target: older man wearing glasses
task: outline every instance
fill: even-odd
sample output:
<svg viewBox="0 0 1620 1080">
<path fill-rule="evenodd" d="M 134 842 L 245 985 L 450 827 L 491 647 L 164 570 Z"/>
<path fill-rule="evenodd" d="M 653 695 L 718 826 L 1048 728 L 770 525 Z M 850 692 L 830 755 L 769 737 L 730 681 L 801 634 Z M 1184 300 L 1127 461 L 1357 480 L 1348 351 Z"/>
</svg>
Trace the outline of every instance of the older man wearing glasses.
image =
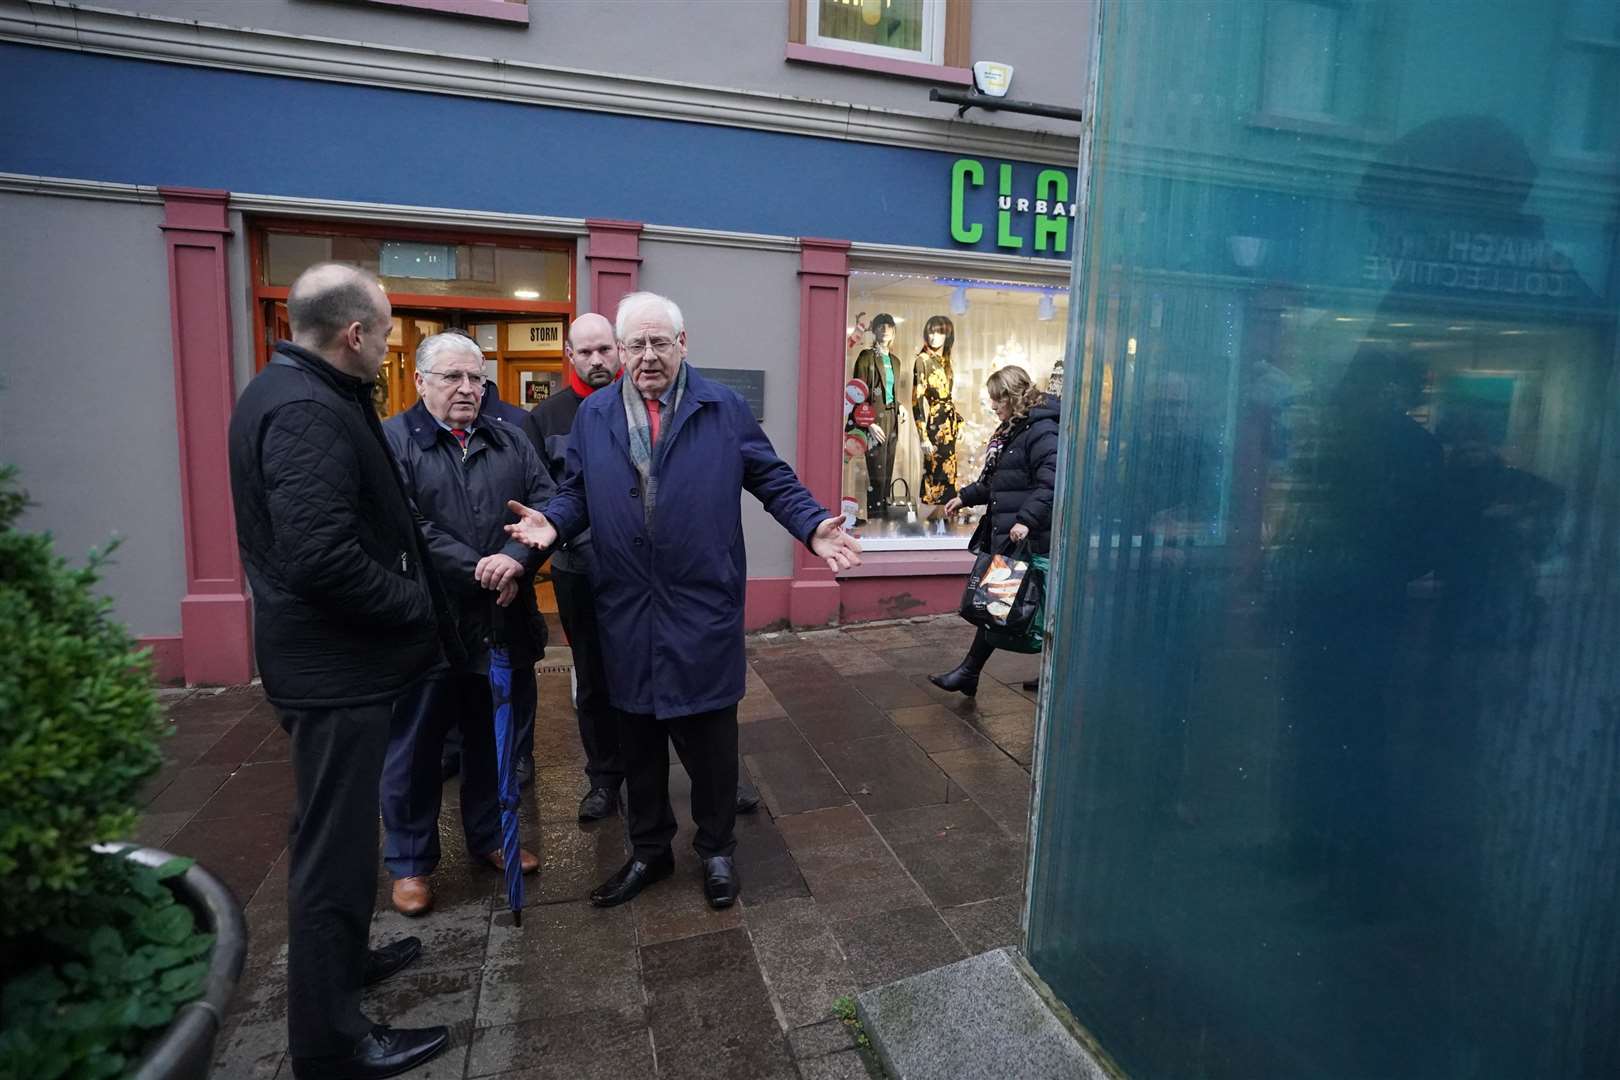
<svg viewBox="0 0 1620 1080">
<path fill-rule="evenodd" d="M 441 756 L 447 731 L 458 725 L 462 733 L 460 809 L 466 845 L 475 860 L 502 867 L 491 698 L 487 679 L 492 619 L 503 620 L 515 672 L 529 670 L 545 646 L 544 624 L 537 612 L 531 583 L 541 554 L 505 536 L 507 501 L 546 499 L 555 487 L 524 431 L 483 406 L 485 357 L 475 341 L 450 331 L 423 340 L 416 354 L 418 403 L 382 425 L 408 494 L 417 509 L 430 560 L 456 608 L 460 639 L 466 656 L 448 669 L 427 673 L 395 707 L 381 792 L 385 865 L 393 880 L 392 903 L 403 915 L 422 915 L 433 907 L 432 874 L 439 861 L 438 819 L 441 803 Z M 534 710 L 534 680 L 513 679 L 514 718 Z M 537 856 L 522 852 L 524 873 L 538 869 Z"/>
<path fill-rule="evenodd" d="M 593 394 L 580 405 L 566 453 L 566 471 L 557 496 L 546 504 L 512 505 L 522 518 L 506 532 L 542 551 L 590 528 L 595 556 L 589 572 L 608 664 L 608 696 L 620 719 L 619 735 L 628 791 L 628 825 L 633 851 L 622 869 L 590 895 L 596 906 L 619 905 L 673 872 L 677 825 L 668 795 L 668 743 L 672 741 L 691 781 L 691 806 L 706 899 L 715 909 L 731 906 L 741 890 L 734 862 L 737 765 L 737 706 L 746 689 L 743 614 L 747 574 L 739 495 L 746 490 L 793 536 L 838 571 L 859 563 L 859 546 L 778 457 L 741 396 L 702 377 L 683 362 L 688 348 L 680 308 L 654 293 L 625 296 L 617 309 L 615 331 L 624 353 L 625 373 L 618 391 Z"/>
</svg>

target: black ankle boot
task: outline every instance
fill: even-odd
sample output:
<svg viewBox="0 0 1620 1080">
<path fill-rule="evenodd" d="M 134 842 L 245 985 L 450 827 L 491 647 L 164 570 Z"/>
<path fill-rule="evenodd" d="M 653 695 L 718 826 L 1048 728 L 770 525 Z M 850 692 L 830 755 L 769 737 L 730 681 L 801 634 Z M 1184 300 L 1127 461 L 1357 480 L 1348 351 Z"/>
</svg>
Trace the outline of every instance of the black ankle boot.
<svg viewBox="0 0 1620 1080">
<path fill-rule="evenodd" d="M 947 673 L 929 676 L 930 682 L 944 690 L 958 692 L 970 697 L 975 695 L 979 682 L 979 666 L 973 664 L 971 657 Z"/>
</svg>

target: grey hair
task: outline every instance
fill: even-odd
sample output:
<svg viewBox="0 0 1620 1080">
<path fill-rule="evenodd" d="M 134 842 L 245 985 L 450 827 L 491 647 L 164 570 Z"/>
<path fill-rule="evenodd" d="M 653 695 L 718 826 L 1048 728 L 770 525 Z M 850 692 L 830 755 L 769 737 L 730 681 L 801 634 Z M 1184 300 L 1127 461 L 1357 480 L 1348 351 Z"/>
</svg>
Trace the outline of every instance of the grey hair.
<svg viewBox="0 0 1620 1080">
<path fill-rule="evenodd" d="M 617 307 L 614 322 L 615 336 L 621 341 L 625 339 L 628 326 L 633 316 L 648 308 L 655 309 L 667 317 L 673 334 L 678 336 L 685 329 L 681 309 L 670 299 L 658 294 L 644 291 L 631 293 L 622 298 Z"/>
<path fill-rule="evenodd" d="M 486 362 L 483 351 L 476 341 L 464 332 L 457 330 L 450 330 L 424 338 L 416 350 L 415 363 L 417 372 L 426 372 L 432 370 L 440 355 L 448 350 L 457 349 L 476 355 L 482 365 Z"/>
</svg>

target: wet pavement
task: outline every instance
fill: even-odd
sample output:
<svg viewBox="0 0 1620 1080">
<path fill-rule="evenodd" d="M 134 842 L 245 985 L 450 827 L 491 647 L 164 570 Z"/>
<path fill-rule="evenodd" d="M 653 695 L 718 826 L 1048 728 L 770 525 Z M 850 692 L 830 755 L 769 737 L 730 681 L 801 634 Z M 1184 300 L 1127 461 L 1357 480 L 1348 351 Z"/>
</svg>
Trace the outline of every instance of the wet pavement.
<svg viewBox="0 0 1620 1080">
<path fill-rule="evenodd" d="M 543 858 L 539 875 L 528 879 L 523 925 L 514 927 L 498 873 L 473 863 L 461 845 L 455 780 L 446 785 L 435 911 L 412 921 L 392 912 L 381 862 L 374 944 L 411 932 L 424 938 L 421 959 L 367 995 L 367 1014 L 398 1026 L 449 1023 L 452 1048 L 410 1077 L 586 1080 L 597 1077 L 799 1078 L 813 1080 L 867 1076 L 867 1069 L 832 1009 L 839 997 L 1019 940 L 1034 699 L 1018 687 L 1037 670 L 1038 658 L 997 653 L 974 700 L 942 693 L 923 676 L 955 665 L 967 648 L 971 629 L 953 617 L 750 638 L 748 695 L 740 707 L 742 769 L 763 795 L 761 811 L 738 819 L 741 902 L 723 913 L 706 908 L 691 837 L 685 773 L 674 764 L 671 787 L 681 827 L 675 875 L 619 909 L 595 910 L 585 896 L 627 858 L 622 817 L 581 825 L 574 816 L 585 787 L 564 651 L 540 667 L 535 786 L 525 793 L 523 842 Z M 166 744 L 164 769 L 148 784 L 137 840 L 199 859 L 244 901 L 250 933 L 247 967 L 218 1043 L 215 1075 L 232 1079 L 292 1076 L 285 1054 L 286 831 L 293 790 L 287 739 L 257 688 L 165 694 L 175 734 Z"/>
</svg>

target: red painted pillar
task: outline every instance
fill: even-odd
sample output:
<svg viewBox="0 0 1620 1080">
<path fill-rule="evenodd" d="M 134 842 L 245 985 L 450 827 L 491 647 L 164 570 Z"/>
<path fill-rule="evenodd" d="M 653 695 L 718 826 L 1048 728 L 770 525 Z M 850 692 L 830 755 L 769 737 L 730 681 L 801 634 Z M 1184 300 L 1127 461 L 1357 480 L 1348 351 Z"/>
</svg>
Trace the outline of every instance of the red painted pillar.
<svg viewBox="0 0 1620 1080">
<path fill-rule="evenodd" d="M 842 395 L 844 372 L 849 243 L 845 241 L 803 238 L 801 242 L 801 303 L 797 459 L 797 474 L 819 501 L 836 512 L 841 494 Z M 839 584 L 830 570 L 800 544 L 795 550 L 795 562 L 789 598 L 789 619 L 796 626 L 824 625 L 837 620 L 840 612 Z"/>
<path fill-rule="evenodd" d="M 181 602 L 183 676 L 187 684 L 244 684 L 252 678 L 251 612 L 238 553 L 228 471 L 228 426 L 235 399 L 231 370 L 228 280 L 225 245 L 229 234 L 226 191 L 160 187 L 165 206 L 164 232 L 167 250 L 175 374 L 176 410 L 185 548 L 186 593 Z"/>
<path fill-rule="evenodd" d="M 588 255 L 590 278 L 590 300 L 592 309 L 612 320 L 619 302 L 625 295 L 638 290 L 640 262 L 639 245 L 642 223 L 603 219 L 587 219 Z"/>
</svg>

